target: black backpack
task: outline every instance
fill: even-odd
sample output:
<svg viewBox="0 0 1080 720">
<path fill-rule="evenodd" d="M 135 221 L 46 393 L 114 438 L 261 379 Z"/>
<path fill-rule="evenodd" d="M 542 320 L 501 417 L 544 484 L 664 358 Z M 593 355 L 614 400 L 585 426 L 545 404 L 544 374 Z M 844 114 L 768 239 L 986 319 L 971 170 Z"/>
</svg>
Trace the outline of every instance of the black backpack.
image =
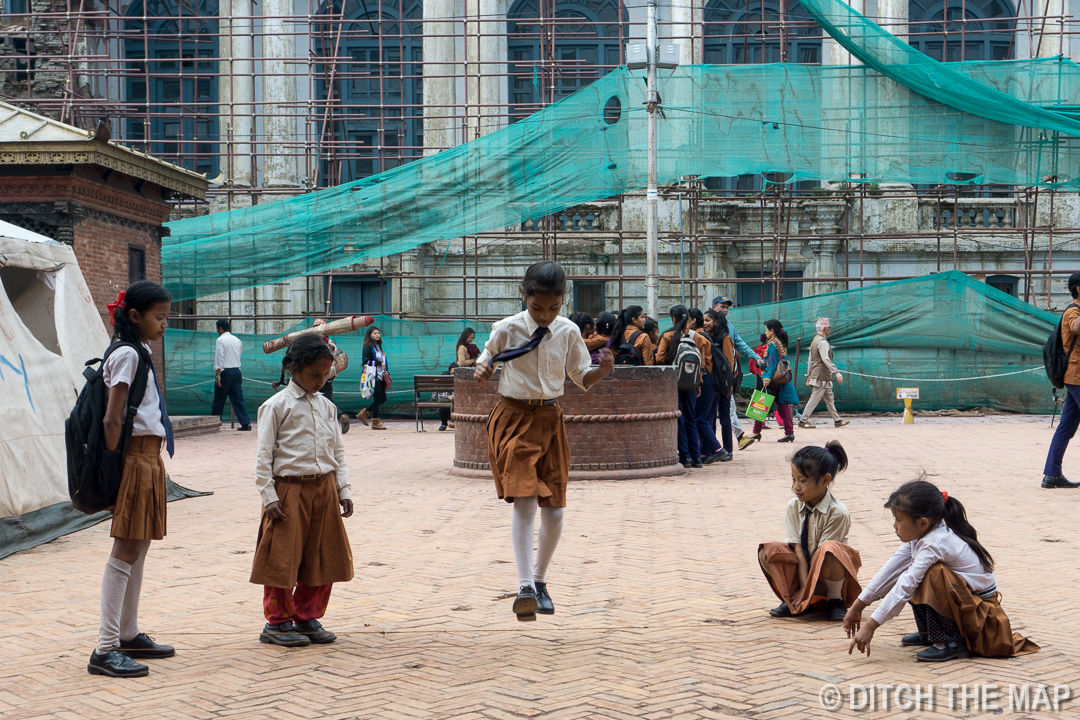
<svg viewBox="0 0 1080 720">
<path fill-rule="evenodd" d="M 1059 322 L 1055 329 L 1043 346 L 1044 367 L 1048 378 L 1054 387 L 1060 389 L 1064 389 L 1064 377 L 1069 364 L 1069 360 L 1077 340 L 1077 335 L 1073 338 L 1067 353 L 1064 348 L 1062 338 L 1062 321 Z"/>
<path fill-rule="evenodd" d="M 736 371 L 731 365 L 723 352 L 723 341 L 728 335 L 722 335 L 719 342 L 713 341 L 711 337 L 713 367 L 710 377 L 715 390 L 724 397 L 730 397 L 737 377 Z"/>
<path fill-rule="evenodd" d="M 83 372 L 86 382 L 69 417 L 65 422 L 69 494 L 74 508 L 86 514 L 96 514 L 114 505 L 118 495 L 126 452 L 132 435 L 134 418 L 145 393 L 148 381 L 150 362 L 143 348 L 124 342 L 113 342 L 102 357 L 89 360 Z M 139 364 L 127 396 L 128 409 L 116 453 L 106 450 L 103 422 L 108 403 L 109 389 L 105 384 L 103 376 L 104 363 L 112 353 L 122 347 L 133 347 L 139 355 Z M 95 371 L 89 367 L 96 363 L 102 363 Z"/>
<path fill-rule="evenodd" d="M 640 366 L 644 365 L 644 360 L 640 352 L 635 346 L 636 341 L 643 331 L 639 330 L 632 334 L 626 342 L 618 347 L 614 360 L 614 365 L 636 366 Z"/>
</svg>

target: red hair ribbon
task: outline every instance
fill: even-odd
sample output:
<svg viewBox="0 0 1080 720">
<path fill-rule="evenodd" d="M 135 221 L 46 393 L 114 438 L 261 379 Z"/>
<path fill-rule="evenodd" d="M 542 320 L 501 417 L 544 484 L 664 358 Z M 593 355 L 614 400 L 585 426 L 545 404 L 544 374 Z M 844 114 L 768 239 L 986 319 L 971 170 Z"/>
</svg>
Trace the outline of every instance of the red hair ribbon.
<svg viewBox="0 0 1080 720">
<path fill-rule="evenodd" d="M 114 315 L 117 308 L 125 309 L 127 308 L 125 298 L 125 291 L 121 289 L 114 303 L 107 304 L 107 309 L 109 312 L 111 325 L 115 325 Z"/>
<path fill-rule="evenodd" d="M 942 497 L 943 495 L 943 500 L 947 502 L 948 498 L 948 494 L 947 491 L 941 491 Z"/>
</svg>

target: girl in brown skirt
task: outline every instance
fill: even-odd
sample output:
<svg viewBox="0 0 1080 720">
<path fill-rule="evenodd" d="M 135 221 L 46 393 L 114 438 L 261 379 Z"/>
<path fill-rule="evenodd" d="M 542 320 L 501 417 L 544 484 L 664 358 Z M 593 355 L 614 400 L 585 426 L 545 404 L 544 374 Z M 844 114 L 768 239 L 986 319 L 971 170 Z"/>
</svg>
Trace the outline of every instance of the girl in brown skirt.
<svg viewBox="0 0 1080 720">
<path fill-rule="evenodd" d="M 265 402 L 258 410 L 256 481 L 264 506 L 250 582 L 264 586 L 263 608 L 267 623 L 260 635 L 260 642 L 292 647 L 335 642 L 336 636 L 322 627 L 320 621 L 328 606 L 332 584 L 353 579 L 353 556 L 342 518 L 351 517 L 353 505 L 341 429 L 334 404 L 320 392 L 333 368 L 334 354 L 325 338 L 314 333 L 298 335 L 283 360 L 283 366 L 292 376 L 287 386 Z"/>
<path fill-rule="evenodd" d="M 759 563 L 773 591 L 783 602 L 769 613 L 774 617 L 787 617 L 803 613 L 809 608 L 824 606 L 830 620 L 844 621 L 847 606 L 854 602 L 860 591 L 857 576 L 861 561 L 858 551 L 846 544 L 851 522 L 847 508 L 831 494 L 830 487 L 836 475 L 847 468 L 848 458 L 839 442 L 831 441 L 825 447 L 807 446 L 798 451 L 791 459 L 792 486 L 795 496 L 787 505 L 785 542 L 766 542 L 759 546 Z"/>
<path fill-rule="evenodd" d="M 844 621 L 845 630 L 851 639 L 849 654 L 856 648 L 870 655 L 870 643 L 877 628 L 900 613 L 906 603 L 911 604 L 918 632 L 902 637 L 900 645 L 925 648 L 916 655 L 916 661 L 938 662 L 969 657 L 971 653 L 983 656 L 1012 656 L 1035 652 L 1040 647 L 1012 631 L 1009 620 L 1000 606 L 994 573 L 994 562 L 988 551 L 981 545 L 961 503 L 930 483 L 920 479 L 903 485 L 891 495 L 884 506 L 893 512 L 895 533 L 903 543 L 875 576 L 850 609 Z M 883 600 L 865 624 L 861 620 L 861 611 L 877 599 Z"/>
<path fill-rule="evenodd" d="M 157 644 L 138 628 L 138 612 L 145 558 L 151 541 L 164 539 L 166 531 L 165 467 L 160 455 L 163 445 L 173 454 L 172 430 L 151 360 L 149 343 L 163 339 L 171 306 L 171 296 L 159 285 L 149 281 L 138 281 L 119 294 L 115 303 L 108 305 L 114 330 L 113 342 L 129 343 L 135 347 L 119 347 L 110 354 L 103 366 L 103 378 L 109 391 L 103 426 L 106 449 L 117 452 L 123 438 L 129 389 L 142 362 L 148 366 L 146 388 L 131 424 L 131 437 L 124 456 L 121 482 L 113 513 L 111 532 L 113 547 L 105 569 L 101 592 L 101 620 L 97 649 L 92 653 L 88 666 L 88 673 L 116 677 L 139 677 L 148 675 L 150 669 L 134 659 L 162 658 L 174 655 L 174 648 Z"/>
<path fill-rule="evenodd" d="M 585 391 L 613 370 L 613 355 L 603 348 L 598 367 L 591 367 L 591 359 L 578 327 L 560 314 L 566 292 L 566 280 L 562 268 L 552 261 L 530 265 L 520 286 L 526 310 L 495 323 L 484 350 L 476 364 L 475 377 L 478 382 L 491 378 L 496 363 L 504 363 L 498 386 L 502 398 L 489 415 L 487 426 L 489 459 L 498 497 L 514 504 L 511 532 L 520 589 L 512 607 L 519 620 L 535 620 L 535 613 L 554 614 L 554 606 L 547 589 L 546 572 L 561 534 L 570 460 L 563 415 L 556 399 L 563 395 L 566 376 Z M 533 533 L 537 506 L 542 510 L 535 566 L 533 562 Z"/>
</svg>

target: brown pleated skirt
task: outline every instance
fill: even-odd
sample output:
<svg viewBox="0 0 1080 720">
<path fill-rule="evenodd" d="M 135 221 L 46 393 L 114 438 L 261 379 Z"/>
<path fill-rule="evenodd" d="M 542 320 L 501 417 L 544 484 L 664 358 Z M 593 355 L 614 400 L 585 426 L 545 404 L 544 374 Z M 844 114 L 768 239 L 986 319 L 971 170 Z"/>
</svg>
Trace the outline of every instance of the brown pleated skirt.
<svg viewBox="0 0 1080 720">
<path fill-rule="evenodd" d="M 276 491 L 286 516 L 284 520 L 273 522 L 262 516 L 250 582 L 260 585 L 292 589 L 298 582 L 313 587 L 352 580 L 354 571 L 351 548 L 340 512 L 335 474 L 329 473 L 311 481 L 303 481 L 298 478 L 275 478 Z"/>
<path fill-rule="evenodd" d="M 787 604 L 792 614 L 799 614 L 825 603 L 827 598 L 818 584 L 822 566 L 827 555 L 831 554 L 840 562 L 846 572 L 842 596 L 846 606 L 850 608 L 861 592 L 861 587 L 857 579 L 858 572 L 861 566 L 861 557 L 858 551 L 848 545 L 835 541 L 827 541 L 819 545 L 811 559 L 806 585 L 798 587 L 798 563 L 796 554 L 790 544 L 781 542 L 767 542 L 759 545 L 759 551 L 764 550 L 767 561 L 780 577 L 779 581 L 766 572 L 765 576 L 777 597 Z"/>
<path fill-rule="evenodd" d="M 166 533 L 166 471 L 161 455 L 163 438 L 155 436 L 132 436 L 125 457 L 118 497 L 113 510 L 113 518 L 110 535 L 115 538 L 142 540 L 162 540 Z"/>
<path fill-rule="evenodd" d="M 943 563 L 937 563 L 929 568 L 922 582 L 910 600 L 911 603 L 928 605 L 941 615 L 956 623 L 971 652 L 984 657 L 1009 657 L 1037 652 L 1041 647 L 1017 633 L 1012 633 L 1010 621 L 1000 605 L 1000 592 L 990 599 L 984 599 L 974 595 L 965 581 Z"/>
<path fill-rule="evenodd" d="M 558 405 L 530 405 L 502 397 L 491 412 L 487 422 L 489 462 L 493 474 L 498 497 L 510 502 L 515 498 L 537 496 L 539 507 L 565 507 L 569 476 L 570 454 L 565 428 L 563 412 Z"/>
</svg>

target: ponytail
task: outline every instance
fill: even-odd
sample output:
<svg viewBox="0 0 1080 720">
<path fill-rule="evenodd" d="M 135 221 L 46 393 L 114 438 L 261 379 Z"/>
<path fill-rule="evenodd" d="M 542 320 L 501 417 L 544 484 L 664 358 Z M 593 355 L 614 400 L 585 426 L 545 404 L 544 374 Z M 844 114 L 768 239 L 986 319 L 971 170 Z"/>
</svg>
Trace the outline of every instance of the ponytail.
<svg viewBox="0 0 1080 720">
<path fill-rule="evenodd" d="M 134 344 L 138 347 L 144 342 L 129 314 L 133 310 L 143 314 L 159 303 L 171 303 L 171 296 L 161 285 L 147 280 L 141 280 L 133 283 L 119 294 L 116 301 L 107 305 L 114 330 L 112 339 Z"/>
<path fill-rule="evenodd" d="M 827 475 L 834 480 L 838 473 L 847 469 L 849 460 L 846 452 L 838 441 L 832 440 L 823 447 L 813 446 L 805 446 L 792 456 L 791 462 L 801 474 L 819 483 Z"/>
<path fill-rule="evenodd" d="M 676 337 L 676 342 L 684 333 L 689 320 L 689 314 L 685 306 L 680 304 L 672 307 L 670 311 L 670 316 L 673 322 L 673 327 Z"/>
<path fill-rule="evenodd" d="M 965 509 L 960 501 L 941 491 L 931 483 L 922 478 L 905 484 L 892 493 L 883 507 L 893 509 L 915 520 L 926 517 L 930 522 L 932 528 L 942 519 L 948 527 L 974 551 L 986 572 L 993 572 L 994 562 L 989 552 L 979 543 L 977 532 L 968 521 Z"/>
<path fill-rule="evenodd" d="M 641 306 L 631 305 L 624 309 L 619 314 L 612 331 L 612 346 L 617 347 L 623 343 L 626 328 L 630 326 L 633 319 L 635 319 L 643 313 L 643 309 Z"/>
</svg>

